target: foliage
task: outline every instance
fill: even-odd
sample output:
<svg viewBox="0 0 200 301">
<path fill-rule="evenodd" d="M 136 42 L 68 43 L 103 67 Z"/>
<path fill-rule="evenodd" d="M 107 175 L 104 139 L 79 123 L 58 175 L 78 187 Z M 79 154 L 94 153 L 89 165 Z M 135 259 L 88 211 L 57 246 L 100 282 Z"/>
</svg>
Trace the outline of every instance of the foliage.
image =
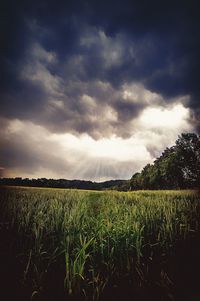
<svg viewBox="0 0 200 301">
<path fill-rule="evenodd" d="M 131 190 L 142 189 L 176 189 L 200 187 L 200 136 L 194 134 L 189 133 L 180 135 L 174 146 L 165 149 L 161 156 L 154 161 L 154 164 L 149 164 L 144 167 L 141 173 L 134 174 L 130 182 Z"/>
</svg>

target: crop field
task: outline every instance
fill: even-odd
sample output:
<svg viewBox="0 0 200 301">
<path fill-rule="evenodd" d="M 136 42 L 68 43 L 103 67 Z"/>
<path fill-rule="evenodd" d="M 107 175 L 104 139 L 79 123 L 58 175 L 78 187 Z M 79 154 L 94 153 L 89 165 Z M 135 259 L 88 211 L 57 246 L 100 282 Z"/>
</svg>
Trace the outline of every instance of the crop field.
<svg viewBox="0 0 200 301">
<path fill-rule="evenodd" d="M 42 301 L 83 300 L 102 300 L 106 301 L 113 300 L 200 300 L 199 286 L 200 256 L 199 242 L 200 238 L 200 204 L 199 195 L 194 191 L 140 191 L 136 192 L 92 191 L 29 188 L 16 188 L 1 188 L 0 203 L 0 233 L 1 237 L 0 256 L 2 283 L 8 300 L 38 300 Z"/>
</svg>

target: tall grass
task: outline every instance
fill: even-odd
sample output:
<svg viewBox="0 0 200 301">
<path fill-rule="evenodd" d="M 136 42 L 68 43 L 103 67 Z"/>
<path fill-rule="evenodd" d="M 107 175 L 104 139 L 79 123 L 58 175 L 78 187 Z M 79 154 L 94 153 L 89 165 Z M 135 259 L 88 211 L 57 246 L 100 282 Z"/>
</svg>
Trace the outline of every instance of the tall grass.
<svg viewBox="0 0 200 301">
<path fill-rule="evenodd" d="M 155 281 L 159 282 L 161 286 L 169 286 L 174 282 L 163 268 L 164 259 L 170 254 L 177 243 L 198 235 L 200 223 L 200 208 L 199 197 L 194 191 L 144 191 L 123 193 L 111 191 L 104 192 L 26 188 L 4 189 L 1 199 L 1 225 L 7 225 L 10 235 L 9 247 L 21 260 L 23 273 L 21 277 L 23 284 L 29 286 L 30 298 L 35 299 L 42 298 L 45 290 L 52 289 L 56 282 L 60 284 L 56 287 L 63 288 L 63 294 L 69 298 L 79 297 L 83 300 L 99 300 L 108 287 L 117 287 L 123 279 L 128 279 L 129 283 L 139 287 L 145 285 L 151 277 L 152 265 L 160 265 L 156 276 L 154 272 Z"/>
</svg>

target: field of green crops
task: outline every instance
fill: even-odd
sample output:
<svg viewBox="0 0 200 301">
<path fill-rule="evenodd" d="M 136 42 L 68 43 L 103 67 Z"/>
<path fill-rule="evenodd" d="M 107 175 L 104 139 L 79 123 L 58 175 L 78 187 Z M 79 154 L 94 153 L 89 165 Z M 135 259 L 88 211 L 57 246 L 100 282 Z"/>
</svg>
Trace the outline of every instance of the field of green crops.
<svg viewBox="0 0 200 301">
<path fill-rule="evenodd" d="M 149 191 L 127 192 L 103 191 L 105 192 L 31 188 L 2 188 L 0 198 L 0 224 L 1 246 L 0 250 L 1 264 L 1 272 L 8 298 L 13 294 L 21 300 L 59 301 L 66 300 L 125 300 L 174 300 L 181 300 L 179 295 L 184 291 L 184 296 L 191 293 L 198 294 L 195 290 L 199 285 L 191 278 L 198 266 L 197 246 L 200 234 L 200 206 L 199 195 L 194 191 Z M 192 266 L 193 272 L 186 265 L 187 260 Z"/>
</svg>

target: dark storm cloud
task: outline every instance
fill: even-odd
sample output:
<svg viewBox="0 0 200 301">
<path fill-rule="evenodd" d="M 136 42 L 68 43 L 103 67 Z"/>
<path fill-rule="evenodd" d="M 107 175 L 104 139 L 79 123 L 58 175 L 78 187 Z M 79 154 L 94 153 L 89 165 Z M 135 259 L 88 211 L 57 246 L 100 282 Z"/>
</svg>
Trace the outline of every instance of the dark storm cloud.
<svg viewBox="0 0 200 301">
<path fill-rule="evenodd" d="M 130 121 L 139 115 L 146 105 L 140 101 L 132 103 L 122 98 L 122 85 L 126 83 L 138 82 L 143 83 L 145 87 L 163 96 L 168 103 L 176 97 L 187 94 L 191 96 L 191 101 L 188 105 L 193 109 L 198 119 L 200 90 L 199 85 L 199 56 L 200 50 L 198 9 L 195 1 L 127 1 L 116 1 L 62 1 L 58 3 L 54 1 L 36 1 L 32 2 L 22 1 L 18 3 L 14 1 L 7 1 L 2 5 L 1 14 L 1 89 L 1 115 L 10 118 L 17 118 L 31 121 L 43 125 L 53 131 L 60 132 L 70 131 L 76 133 L 82 133 L 86 132 L 97 138 L 114 133 L 120 136 L 127 135 Z M 107 109 L 116 114 L 116 120 L 111 119 L 99 120 L 104 115 Z M 94 102 L 84 100 L 84 95 L 91 97 Z"/>
</svg>

